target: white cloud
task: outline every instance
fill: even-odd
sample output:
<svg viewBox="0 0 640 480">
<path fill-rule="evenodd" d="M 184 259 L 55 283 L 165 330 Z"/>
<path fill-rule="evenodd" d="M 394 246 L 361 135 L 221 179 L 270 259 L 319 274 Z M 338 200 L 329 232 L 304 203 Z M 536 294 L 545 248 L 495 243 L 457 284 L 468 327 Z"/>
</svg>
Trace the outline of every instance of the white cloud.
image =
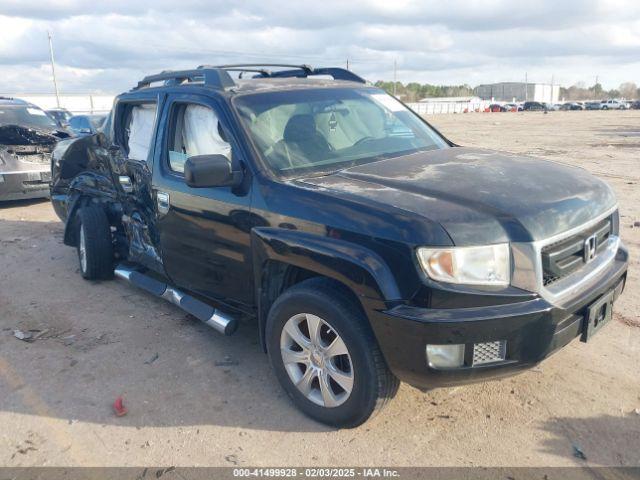
<svg viewBox="0 0 640 480">
<path fill-rule="evenodd" d="M 591 85 L 596 74 L 608 89 L 630 80 L 640 84 L 640 70 L 637 52 L 640 47 L 640 2 L 629 0 L 546 0 L 516 3 L 506 0 L 420 0 L 371 0 L 304 2 L 293 1 L 251 0 L 241 4 L 219 0 L 114 0 L 109 2 L 13 0 L 3 0 L 0 21 L 0 92 L 51 91 L 51 77 L 48 63 L 47 30 L 52 31 L 61 91 L 118 92 L 132 87 L 143 75 L 169 68 L 186 68 L 202 64 L 279 61 L 320 65 L 344 65 L 348 58 L 353 69 L 370 80 L 391 79 L 394 59 L 398 62 L 399 80 L 454 84 L 521 80 L 527 71 L 530 80 L 549 81 L 552 77 L 566 85 L 582 81 Z"/>
</svg>

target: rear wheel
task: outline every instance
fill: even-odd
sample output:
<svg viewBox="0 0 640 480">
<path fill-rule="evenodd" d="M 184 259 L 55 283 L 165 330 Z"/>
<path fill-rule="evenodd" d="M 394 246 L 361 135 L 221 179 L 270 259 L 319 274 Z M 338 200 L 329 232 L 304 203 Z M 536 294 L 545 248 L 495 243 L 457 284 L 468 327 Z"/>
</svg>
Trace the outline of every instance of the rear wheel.
<svg viewBox="0 0 640 480">
<path fill-rule="evenodd" d="M 93 205 L 89 205 L 81 208 L 78 214 L 77 229 L 77 250 L 80 266 L 80 270 L 83 277 L 90 280 L 107 279 L 113 277 L 113 246 L 110 225 L 106 214 L 102 208 Z"/>
<path fill-rule="evenodd" d="M 282 294 L 272 306 L 267 322 L 266 338 L 270 361 L 281 384 L 296 406 L 307 415 L 320 422 L 339 427 L 354 427 L 364 422 L 373 414 L 380 410 L 397 392 L 399 382 L 388 369 L 372 332 L 358 304 L 339 286 L 326 279 L 314 278 L 294 286 Z"/>
</svg>

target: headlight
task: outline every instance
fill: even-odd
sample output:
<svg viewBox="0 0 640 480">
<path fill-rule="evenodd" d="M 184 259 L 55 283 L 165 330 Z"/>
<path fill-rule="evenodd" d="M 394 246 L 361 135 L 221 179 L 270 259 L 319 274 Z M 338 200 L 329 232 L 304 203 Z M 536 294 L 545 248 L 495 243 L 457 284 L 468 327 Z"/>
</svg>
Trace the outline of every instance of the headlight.
<svg viewBox="0 0 640 480">
<path fill-rule="evenodd" d="M 508 243 L 475 247 L 430 248 L 424 247 L 418 248 L 417 255 L 421 267 L 430 278 L 437 281 L 460 284 L 483 285 L 508 285 L 510 281 L 510 251 Z"/>
</svg>

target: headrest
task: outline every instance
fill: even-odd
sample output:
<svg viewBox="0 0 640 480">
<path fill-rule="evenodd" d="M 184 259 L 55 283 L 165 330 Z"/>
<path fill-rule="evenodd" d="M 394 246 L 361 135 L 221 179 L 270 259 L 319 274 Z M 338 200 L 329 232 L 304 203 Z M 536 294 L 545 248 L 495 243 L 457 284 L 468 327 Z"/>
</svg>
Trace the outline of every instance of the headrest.
<svg viewBox="0 0 640 480">
<path fill-rule="evenodd" d="M 283 139 L 288 142 L 298 142 L 308 140 L 317 134 L 314 116 L 307 114 L 298 114 L 291 117 L 288 121 L 284 130 Z"/>
</svg>

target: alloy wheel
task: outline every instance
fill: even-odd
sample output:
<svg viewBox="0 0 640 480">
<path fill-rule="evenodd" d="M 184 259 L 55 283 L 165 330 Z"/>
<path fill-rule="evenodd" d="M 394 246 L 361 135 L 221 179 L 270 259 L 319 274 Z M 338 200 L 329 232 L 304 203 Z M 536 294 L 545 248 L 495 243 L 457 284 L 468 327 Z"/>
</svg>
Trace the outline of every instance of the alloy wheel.
<svg viewBox="0 0 640 480">
<path fill-rule="evenodd" d="M 320 406 L 330 408 L 336 407 L 344 403 L 349 397 L 353 389 L 354 381 L 353 365 L 346 345 L 344 341 L 328 322 L 318 316 L 306 313 L 302 313 L 293 316 L 286 322 L 281 333 L 280 348 L 283 362 L 290 379 L 297 388 L 307 399 Z"/>
</svg>

